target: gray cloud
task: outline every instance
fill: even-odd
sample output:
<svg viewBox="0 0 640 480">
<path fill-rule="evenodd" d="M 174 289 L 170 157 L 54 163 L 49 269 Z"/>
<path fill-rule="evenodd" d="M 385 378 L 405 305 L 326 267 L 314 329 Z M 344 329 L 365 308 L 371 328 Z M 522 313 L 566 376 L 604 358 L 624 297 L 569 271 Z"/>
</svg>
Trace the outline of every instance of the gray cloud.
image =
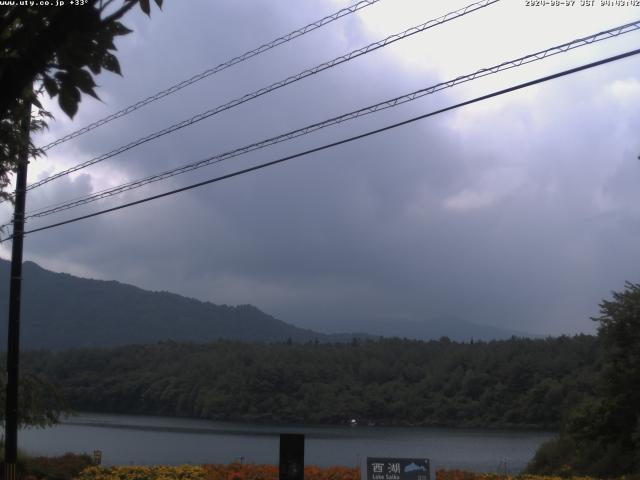
<svg viewBox="0 0 640 480">
<path fill-rule="evenodd" d="M 289 322 L 317 328 L 353 319 L 423 319 L 445 315 L 537 333 L 590 331 L 599 300 L 628 280 L 639 280 L 633 261 L 640 253 L 639 138 L 637 59 L 620 65 L 446 115 L 199 190 L 28 237 L 26 255 L 50 268 L 180 293 L 219 303 L 252 303 Z M 399 61 L 393 52 L 382 51 L 314 77 L 125 154 L 79 176 L 34 191 L 29 205 L 44 205 L 233 148 L 442 80 L 438 67 L 416 70 Z M 120 43 L 124 79 L 108 76 L 100 79 L 105 105 L 87 100 L 76 123 L 51 126 L 53 138 L 190 75 L 331 11 L 336 5 L 313 1 L 303 8 L 282 0 L 274 2 L 167 3 L 166 10 L 149 20 L 138 13 L 129 20 L 136 32 Z M 354 17 L 224 73 L 52 151 L 51 160 L 68 166 L 371 41 L 361 19 Z M 87 212 L 308 148 L 428 111 L 476 93 L 463 87 L 371 117 L 193 173 L 76 211 Z"/>
</svg>

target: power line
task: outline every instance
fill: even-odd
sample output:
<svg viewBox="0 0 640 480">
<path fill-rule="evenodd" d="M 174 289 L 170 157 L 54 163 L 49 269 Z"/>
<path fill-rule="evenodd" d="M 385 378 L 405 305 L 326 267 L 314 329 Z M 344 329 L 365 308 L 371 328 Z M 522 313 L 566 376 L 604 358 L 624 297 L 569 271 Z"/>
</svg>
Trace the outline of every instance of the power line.
<svg viewBox="0 0 640 480">
<path fill-rule="evenodd" d="M 465 106 L 486 100 L 538 84 L 626 58 L 640 54 L 640 48 L 631 51 L 586 64 L 500 90 L 463 102 L 377 129 L 291 155 L 224 175 L 159 194 L 147 197 L 142 199 L 67 220 L 51 224 L 24 232 L 25 235 L 54 228 L 119 210 L 162 198 L 224 180 L 281 163 L 358 140 L 406 125 L 433 116 Z"/>
<path fill-rule="evenodd" d="M 490 67 L 481 69 L 469 74 L 397 97 L 301 128 L 220 154 L 140 179 L 51 206 L 44 207 L 29 213 L 26 218 L 40 218 L 106 198 L 175 176 L 276 144 L 296 138 L 327 127 L 335 125 L 373 113 L 415 100 L 422 97 L 453 86 L 527 64 L 583 46 L 614 37 L 640 29 L 640 20 L 633 22 L 578 39 Z"/>
<path fill-rule="evenodd" d="M 149 104 L 174 93 L 203 79 L 220 72 L 232 66 L 247 60 L 328 24 L 340 18 L 379 2 L 381 0 L 362 0 L 351 6 L 342 9 L 334 13 L 271 41 L 193 76 L 127 107 L 71 133 L 64 136 L 40 148 L 45 151 L 99 127 L 116 119 L 124 116 Z"/>
<path fill-rule="evenodd" d="M 500 1 L 501 0 L 482 0 L 465 7 L 396 34 L 389 36 L 382 40 L 375 42 L 302 72 L 238 98 L 227 103 L 201 113 L 144 137 L 138 139 L 128 144 L 117 148 L 105 154 L 101 155 L 29 185 L 26 189 L 30 190 L 39 187 L 56 179 L 100 162 L 155 139 L 191 125 L 226 110 L 230 109 L 261 96 L 315 74 L 346 62 L 408 37 L 478 10 Z"/>
</svg>

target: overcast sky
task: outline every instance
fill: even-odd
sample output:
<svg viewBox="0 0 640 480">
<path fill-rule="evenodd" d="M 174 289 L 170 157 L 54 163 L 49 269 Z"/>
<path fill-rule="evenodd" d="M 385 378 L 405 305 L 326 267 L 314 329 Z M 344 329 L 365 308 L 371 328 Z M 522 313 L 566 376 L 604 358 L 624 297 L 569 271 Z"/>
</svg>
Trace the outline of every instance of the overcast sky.
<svg viewBox="0 0 640 480">
<path fill-rule="evenodd" d="M 112 279 L 149 289 L 170 291 L 216 303 L 253 304 L 284 321 L 321 330 L 349 330 L 349 323 L 365 319 L 418 321 L 447 316 L 539 334 L 593 332 L 599 301 L 629 281 L 640 282 L 640 72 L 640 58 L 635 57 L 437 116 L 366 139 L 161 200 L 26 237 L 24 257 L 50 269 L 99 279 Z M 28 193 L 28 210 L 73 198 L 218 153 L 640 18 L 638 7 L 584 7 L 525 6 L 525 0 L 504 0 L 488 7 L 306 79 Z M 117 42 L 124 78 L 107 73 L 98 78 L 100 102 L 85 98 L 72 122 L 51 103 L 56 120 L 38 141 L 41 145 L 272 39 L 353 3 L 345 0 L 189 0 L 167 0 L 162 11 L 154 9 L 151 20 L 137 11 L 124 20 L 135 32 Z M 383 0 L 376 4 L 219 74 L 54 149 L 30 165 L 31 182 L 357 48 L 468 4 L 457 0 Z M 632 33 L 434 94 L 395 108 L 55 216 L 28 223 L 32 228 L 161 192 L 373 129 L 521 82 L 639 47 L 640 33 Z M 10 246 L 4 243 L 0 254 L 8 259 Z M 0 212 L 8 220 L 6 204 Z"/>
</svg>

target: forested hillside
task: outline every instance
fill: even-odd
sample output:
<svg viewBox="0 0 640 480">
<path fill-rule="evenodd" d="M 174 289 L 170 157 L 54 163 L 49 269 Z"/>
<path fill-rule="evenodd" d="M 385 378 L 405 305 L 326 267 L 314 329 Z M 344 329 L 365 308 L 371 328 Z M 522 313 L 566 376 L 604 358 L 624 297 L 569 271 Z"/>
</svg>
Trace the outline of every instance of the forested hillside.
<svg viewBox="0 0 640 480">
<path fill-rule="evenodd" d="M 26 349 L 62 349 L 76 347 L 110 347 L 122 345 L 153 343 L 164 340 L 210 342 L 221 338 L 246 341 L 281 341 L 291 338 L 295 341 L 305 341 L 317 338 L 321 341 L 335 341 L 350 340 L 350 336 L 330 336 L 297 327 L 279 320 L 250 305 L 230 306 L 204 302 L 167 292 L 152 292 L 119 282 L 87 279 L 49 271 L 32 262 L 24 262 L 24 283 L 23 290 L 21 336 L 22 347 Z M 8 294 L 9 262 L 0 259 L 0 312 L 8 312 Z M 6 325 L 0 331 L 0 345 L 6 345 Z"/>
<path fill-rule="evenodd" d="M 432 319 L 400 322 L 388 321 L 370 323 L 371 330 L 352 330 L 348 319 L 327 319 L 326 324 L 337 321 L 335 333 L 321 333 L 282 321 L 249 304 L 236 306 L 220 305 L 166 292 L 149 291 L 119 282 L 88 279 L 49 271 L 32 262 L 25 262 L 23 269 L 23 287 L 21 337 L 22 349 L 62 350 L 69 348 L 95 348 L 154 343 L 167 340 L 204 343 L 222 339 L 249 342 L 276 342 L 291 339 L 295 342 L 317 341 L 324 342 L 347 342 L 354 338 L 375 338 L 379 335 L 429 339 L 445 336 L 462 340 L 507 338 L 520 333 L 494 327 L 479 325 L 456 318 Z M 8 312 L 8 298 L 9 262 L 0 259 L 0 312 Z M 0 315 L 0 345 L 6 345 L 6 316 Z"/>
<path fill-rule="evenodd" d="M 120 413 L 172 415 L 225 420 L 343 423 L 355 417 L 360 423 L 535 428 L 556 429 L 568 409 L 593 394 L 594 379 L 599 364 L 600 350 L 596 337 L 578 336 L 539 340 L 515 339 L 505 341 L 458 343 L 447 340 L 424 342 L 394 339 L 343 344 L 249 344 L 225 341 L 202 345 L 167 342 L 153 345 L 94 350 L 75 350 L 60 352 L 33 352 L 23 355 L 23 366 L 55 382 L 74 409 Z"/>
</svg>

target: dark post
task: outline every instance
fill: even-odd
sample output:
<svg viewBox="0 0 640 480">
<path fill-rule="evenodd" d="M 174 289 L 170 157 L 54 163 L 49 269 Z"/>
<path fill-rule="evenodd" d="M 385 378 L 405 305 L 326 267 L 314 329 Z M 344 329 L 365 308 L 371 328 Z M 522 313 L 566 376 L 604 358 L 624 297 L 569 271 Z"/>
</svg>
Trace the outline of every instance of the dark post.
<svg viewBox="0 0 640 480">
<path fill-rule="evenodd" d="M 279 480 L 304 480 L 304 435 L 300 434 L 280 434 L 280 441 L 279 466 Z"/>
<path fill-rule="evenodd" d="M 25 106 L 26 111 L 21 126 L 24 139 L 27 143 L 20 155 L 17 169 L 13 226 L 9 310 L 8 333 L 6 401 L 5 418 L 5 480 L 16 480 L 18 414 L 18 387 L 19 365 L 20 313 L 22 269 L 24 222 L 26 195 L 26 183 L 28 160 L 28 148 L 31 108 L 29 104 Z"/>
</svg>

